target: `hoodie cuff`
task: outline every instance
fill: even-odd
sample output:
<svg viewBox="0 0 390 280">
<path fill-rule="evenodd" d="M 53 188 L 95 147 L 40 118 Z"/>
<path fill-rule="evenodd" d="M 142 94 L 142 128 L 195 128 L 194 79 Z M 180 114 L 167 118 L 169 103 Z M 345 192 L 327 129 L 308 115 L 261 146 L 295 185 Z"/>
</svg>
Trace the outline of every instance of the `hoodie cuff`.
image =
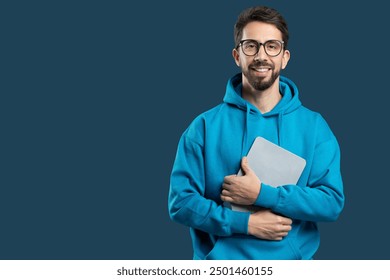
<svg viewBox="0 0 390 280">
<path fill-rule="evenodd" d="M 273 187 L 269 185 L 262 183 L 261 184 L 261 189 L 259 194 L 255 202 L 255 205 L 271 209 L 276 207 L 279 201 L 280 193 L 280 189 L 276 187 Z"/>
<path fill-rule="evenodd" d="M 241 234 L 248 234 L 248 224 L 249 220 L 250 212 L 246 212 L 234 211 L 232 209 L 231 214 L 231 231 L 232 233 Z"/>
</svg>

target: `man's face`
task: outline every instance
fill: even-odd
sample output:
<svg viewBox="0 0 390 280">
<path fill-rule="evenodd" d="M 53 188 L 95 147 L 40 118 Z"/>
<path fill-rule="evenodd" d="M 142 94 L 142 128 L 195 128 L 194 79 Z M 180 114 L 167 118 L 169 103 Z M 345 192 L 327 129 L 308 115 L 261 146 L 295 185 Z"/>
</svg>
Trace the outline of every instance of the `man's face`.
<svg viewBox="0 0 390 280">
<path fill-rule="evenodd" d="M 263 91 L 272 86 L 279 77 L 281 70 L 285 68 L 288 62 L 290 55 L 289 50 L 282 50 L 280 54 L 274 57 L 267 55 L 262 44 L 258 53 L 254 56 L 248 56 L 244 54 L 241 47 L 233 50 L 233 56 L 237 65 L 241 68 L 243 75 L 243 85 L 249 84 L 254 90 Z M 251 22 L 244 27 L 243 32 L 242 40 L 252 39 L 262 43 L 271 40 L 277 40 L 282 41 L 282 33 L 273 25 L 261 22 Z"/>
</svg>

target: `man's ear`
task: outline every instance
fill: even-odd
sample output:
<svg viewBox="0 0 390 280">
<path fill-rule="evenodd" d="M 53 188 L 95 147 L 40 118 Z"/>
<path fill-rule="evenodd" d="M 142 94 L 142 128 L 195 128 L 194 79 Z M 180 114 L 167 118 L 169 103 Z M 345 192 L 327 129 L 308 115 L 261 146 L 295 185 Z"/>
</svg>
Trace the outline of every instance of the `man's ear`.
<svg viewBox="0 0 390 280">
<path fill-rule="evenodd" d="M 290 52 L 289 50 L 285 50 L 283 53 L 282 62 L 282 69 L 285 69 L 287 65 L 290 58 Z"/>
<path fill-rule="evenodd" d="M 237 66 L 240 67 L 240 62 L 239 58 L 240 60 L 239 51 L 238 53 L 237 49 L 233 49 L 232 51 L 232 55 L 234 59 Z"/>
</svg>

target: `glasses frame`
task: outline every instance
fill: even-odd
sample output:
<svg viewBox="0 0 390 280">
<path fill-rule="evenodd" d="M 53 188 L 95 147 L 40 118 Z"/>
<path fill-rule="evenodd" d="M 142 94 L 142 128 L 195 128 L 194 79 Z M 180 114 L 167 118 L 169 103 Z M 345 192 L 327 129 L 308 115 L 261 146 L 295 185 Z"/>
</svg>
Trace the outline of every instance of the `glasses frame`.
<svg viewBox="0 0 390 280">
<path fill-rule="evenodd" d="M 275 57 L 279 55 L 282 51 L 284 48 L 284 41 L 276 40 L 277 39 L 269 40 L 265 41 L 267 42 L 262 43 L 256 40 L 252 39 L 244 39 L 246 40 L 241 40 L 237 46 L 236 47 L 237 50 L 240 46 L 241 48 L 244 42 L 250 41 L 253 42 L 257 44 L 257 51 L 255 54 L 251 55 L 246 54 L 242 47 L 242 49 L 243 53 L 247 56 L 256 56 L 260 50 L 261 46 L 263 46 L 264 50 L 267 55 L 271 57 Z M 267 49 L 266 51 L 265 44 L 267 44 L 269 42 L 275 42 L 275 41 L 280 43 L 281 44 L 281 48 L 278 54 L 274 55 L 272 55 L 268 54 Z"/>
</svg>

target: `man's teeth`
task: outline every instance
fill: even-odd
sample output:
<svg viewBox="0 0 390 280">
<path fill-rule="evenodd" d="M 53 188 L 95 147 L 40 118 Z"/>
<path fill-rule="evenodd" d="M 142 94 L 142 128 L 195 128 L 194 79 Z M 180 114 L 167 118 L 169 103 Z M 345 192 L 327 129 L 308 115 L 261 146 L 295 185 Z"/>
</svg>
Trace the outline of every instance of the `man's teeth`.
<svg viewBox="0 0 390 280">
<path fill-rule="evenodd" d="M 256 71 L 261 72 L 265 72 L 269 70 L 269 68 L 255 68 Z"/>
</svg>

